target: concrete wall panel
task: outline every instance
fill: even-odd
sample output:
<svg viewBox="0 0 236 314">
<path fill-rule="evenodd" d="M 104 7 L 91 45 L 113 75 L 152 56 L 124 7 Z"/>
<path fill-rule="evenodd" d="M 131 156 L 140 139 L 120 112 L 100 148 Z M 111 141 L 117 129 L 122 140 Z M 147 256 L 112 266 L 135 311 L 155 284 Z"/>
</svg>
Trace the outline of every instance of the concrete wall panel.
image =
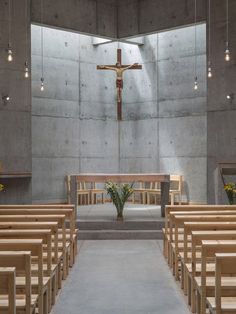
<svg viewBox="0 0 236 314">
<path fill-rule="evenodd" d="M 207 201 L 207 193 L 206 174 L 207 162 L 205 157 L 195 157 L 191 158 L 185 157 L 160 157 L 160 171 L 169 173 L 178 174 L 182 174 L 184 182 L 183 185 L 183 201 L 187 201 L 199 203 L 203 203 Z"/>
<path fill-rule="evenodd" d="M 126 121 L 122 121 L 120 125 L 120 154 L 121 158 L 127 157 L 148 158 L 155 156 L 157 161 L 158 145 L 158 119 L 152 119 L 152 120 L 146 119 L 148 120 Z"/>
<path fill-rule="evenodd" d="M 80 137 L 81 157 L 91 157 L 89 158 L 99 157 L 100 158 L 105 156 L 114 158 L 118 156 L 118 129 L 116 121 L 109 120 L 105 121 L 100 120 L 80 120 Z"/>
<path fill-rule="evenodd" d="M 35 117 L 35 115 L 32 119 L 32 125 L 33 147 L 33 157 L 42 157 L 44 156 L 57 158 L 60 157 L 79 157 L 79 124 L 77 119 L 62 118 L 48 117 Z"/>
<path fill-rule="evenodd" d="M 159 146 L 160 150 L 160 157 L 183 157 L 206 157 L 206 117 L 197 116 L 195 117 L 177 117 L 172 119 L 170 118 L 164 118 L 160 119 L 159 126 L 160 142 Z"/>
</svg>

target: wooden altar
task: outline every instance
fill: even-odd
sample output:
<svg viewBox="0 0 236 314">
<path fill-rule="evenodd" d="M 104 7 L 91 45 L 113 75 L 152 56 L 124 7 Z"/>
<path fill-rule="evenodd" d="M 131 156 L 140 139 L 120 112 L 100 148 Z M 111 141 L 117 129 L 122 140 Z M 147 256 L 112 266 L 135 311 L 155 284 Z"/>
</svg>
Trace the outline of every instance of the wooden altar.
<svg viewBox="0 0 236 314">
<path fill-rule="evenodd" d="M 164 217 L 165 209 L 165 205 L 167 205 L 169 200 L 170 178 L 169 174 L 150 173 L 142 174 L 119 174 L 89 173 L 85 173 L 83 174 L 74 174 L 69 176 L 71 177 L 70 184 L 70 199 L 72 204 L 75 204 L 76 209 L 78 205 L 77 192 L 77 186 L 79 182 L 95 182 L 104 183 L 109 181 L 114 182 L 120 183 L 133 182 L 161 182 L 161 209 L 162 217 Z"/>
</svg>

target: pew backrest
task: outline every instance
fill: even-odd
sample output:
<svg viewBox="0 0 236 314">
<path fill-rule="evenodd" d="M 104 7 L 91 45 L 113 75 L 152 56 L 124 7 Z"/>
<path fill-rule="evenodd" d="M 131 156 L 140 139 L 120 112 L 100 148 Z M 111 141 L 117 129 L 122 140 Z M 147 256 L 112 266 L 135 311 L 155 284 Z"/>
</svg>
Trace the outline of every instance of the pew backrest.
<svg viewBox="0 0 236 314">
<path fill-rule="evenodd" d="M 27 251 L 9 252 L 11 251 L 1 251 L 0 254 L 0 267 L 15 267 L 16 273 L 16 277 L 18 273 L 21 277 L 22 273 L 25 277 L 25 295 L 26 305 L 25 303 L 26 309 L 26 313 L 29 314 L 31 313 L 31 252 Z"/>
<path fill-rule="evenodd" d="M 16 293 L 15 274 L 15 267 L 0 267 L 0 294 L 2 294 L 7 295 L 8 299 L 8 305 L 7 309 L 9 314 L 16 314 Z M 0 304 L 0 313 L 1 311 L 1 302 Z"/>
</svg>

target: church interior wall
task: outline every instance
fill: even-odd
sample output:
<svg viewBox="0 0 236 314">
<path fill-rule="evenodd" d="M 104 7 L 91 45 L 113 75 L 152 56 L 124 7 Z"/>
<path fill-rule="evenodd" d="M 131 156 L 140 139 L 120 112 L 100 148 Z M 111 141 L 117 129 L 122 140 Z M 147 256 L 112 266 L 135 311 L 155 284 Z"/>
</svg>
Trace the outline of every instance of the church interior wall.
<svg viewBox="0 0 236 314">
<path fill-rule="evenodd" d="M 114 38 L 117 38 L 117 5 L 116 0 L 76 0 L 78 1 L 70 0 L 43 0 L 43 23 L 41 19 L 41 2 L 37 0 L 31 0 L 31 22 L 38 24 L 42 24 L 57 28 L 62 28 L 73 31 L 82 33 Z"/>
<path fill-rule="evenodd" d="M 40 40 L 40 27 L 32 25 L 32 111 L 33 175 L 33 201 L 64 201 L 66 197 L 64 181 L 65 174 L 79 172 L 152 172 L 161 171 L 184 174 L 185 180 L 185 200 L 198 201 L 206 201 L 206 94 L 205 82 L 205 25 L 200 25 L 198 29 L 201 44 L 197 56 L 201 69 L 200 82 L 204 89 L 196 99 L 192 91 L 191 77 L 194 55 L 193 42 L 189 40 L 193 32 L 192 28 L 147 36 L 143 39 L 144 45 L 140 46 L 115 42 L 93 47 L 93 37 L 48 28 L 44 28 L 45 88 L 43 95 L 40 90 L 41 61 Z M 143 70 L 127 71 L 124 76 L 123 107 L 123 121 L 117 122 L 116 111 L 115 74 L 111 71 L 96 71 L 96 64 L 114 64 L 118 47 L 122 49 L 123 63 L 127 64 L 138 62 L 143 64 Z M 183 80 L 180 74 L 181 67 L 185 69 L 186 78 Z M 197 99 L 197 106 L 192 104 Z"/>
<path fill-rule="evenodd" d="M 0 68 L 1 73 L 0 82 L 1 93 L 10 95 L 10 102 L 5 104 L 0 97 L 0 158 L 2 169 L 6 171 L 30 172 L 32 161 L 38 153 L 33 150 L 35 155 L 32 160 L 31 137 L 31 81 L 22 80 L 25 52 L 30 53 L 30 20 L 35 23 L 40 23 L 40 13 L 39 2 L 35 0 L 25 2 L 13 0 L 13 17 L 14 21 L 12 42 L 14 49 L 14 63 L 6 63 L 6 49 L 8 41 L 7 28 L 7 19 L 8 13 L 7 2 L 0 0 L 0 45 L 1 49 Z M 189 3 L 193 1 L 174 1 L 172 6 L 173 12 L 167 12 L 161 18 L 158 14 L 165 2 L 149 0 L 145 8 L 136 0 L 113 2 L 106 0 L 71 1 L 78 4 L 76 14 L 67 10 L 72 5 L 64 1 L 54 1 L 44 0 L 46 9 L 44 13 L 47 17 L 44 22 L 47 25 L 107 37 L 121 37 L 136 36 L 145 32 L 149 33 L 188 24 L 193 20 L 193 9 Z M 231 53 L 232 61 L 228 64 L 224 63 L 223 53 L 225 49 L 225 9 L 224 2 L 220 0 L 215 0 L 212 13 L 212 40 L 212 63 L 215 69 L 213 77 L 208 83 L 207 94 L 207 189 L 207 198 L 210 203 L 220 202 L 224 201 L 222 194 L 222 185 L 217 187 L 215 181 L 219 180 L 217 163 L 221 161 L 235 161 L 235 97 L 228 101 L 225 96 L 229 93 L 235 95 L 235 55 L 233 49 Z M 196 98 L 183 97 L 180 101 L 176 99 L 159 99 L 157 105 L 159 116 L 163 115 L 163 122 L 167 114 L 169 119 L 180 112 L 186 112 L 186 117 L 175 117 L 187 121 L 188 112 L 192 112 L 197 115 L 201 126 L 204 124 L 204 118 L 200 119 L 201 113 L 194 113 L 197 107 L 201 112 L 205 110 L 204 95 Z M 7 187 L 6 192 L 1 194 L 1 202 L 26 203 L 31 201 L 31 182 L 28 178 L 23 180 L 8 180 L 4 182 Z M 57 106 L 53 106 L 54 102 L 49 99 L 44 104 L 40 103 L 39 110 L 45 106 L 51 115 L 74 117 L 79 116 L 77 102 L 74 90 L 69 93 L 74 95 L 70 100 L 58 99 Z M 235 44 L 235 17 L 236 2 L 230 1 L 230 40 L 233 48 Z M 149 117 L 155 117 L 157 108 L 150 102 L 145 108 L 140 105 L 140 116 L 144 117 L 147 111 Z M 99 101 L 94 110 L 94 115 L 115 115 L 115 109 L 112 103 L 106 105 L 105 114 L 98 108 Z M 73 157 L 79 155 L 75 148 L 71 160 L 67 159 L 64 166 L 70 170 L 80 166 L 80 159 L 76 163 Z M 198 10 L 198 21 L 206 20 L 206 1 L 200 0 Z M 160 165 L 160 169 L 166 169 L 167 162 L 163 164 L 170 157 L 173 162 L 172 166 L 176 168 L 173 157 L 166 154 L 152 165 Z M 108 169 L 120 169 L 121 165 L 118 159 L 112 164 L 98 157 L 101 167 L 107 162 Z M 196 178 L 204 168 L 200 157 L 198 172 L 190 164 L 189 168 Z M 51 189 L 54 182 L 45 180 L 42 173 L 47 171 L 43 167 L 39 173 L 46 187 Z M 181 5 L 185 2 L 185 10 L 175 16 L 176 6 Z M 94 165 L 90 158 L 85 156 L 87 170 Z M 62 172 L 61 163 L 51 164 L 51 168 Z M 81 113 L 87 115 L 88 107 L 80 102 Z M 116 133 L 120 131 L 115 123 L 110 129 Z M 28 4 L 27 24 L 25 18 L 25 4 Z M 136 159 L 135 164 L 140 163 L 142 168 L 143 159 Z M 163 25 L 162 18 L 169 20 L 167 24 Z M 200 187 L 202 183 L 195 184 L 195 189 Z M 106 72 L 106 77 L 111 81 L 111 76 Z M 130 103 L 128 108 L 135 107 L 135 104 Z M 124 164 L 130 161 L 124 156 Z M 103 95 L 109 93 L 108 88 Z M 57 127 L 53 123 L 52 130 Z M 26 43 L 26 33 L 29 37 Z M 39 114 L 33 111 L 33 116 Z M 119 142 L 116 148 L 119 152 Z M 61 181 L 61 191 L 64 185 Z M 143 23 L 139 17 L 143 16 Z M 35 103 L 41 100 L 34 99 Z M 48 148 L 51 144 L 45 144 Z M 192 157 L 188 156 L 189 162 Z M 41 132 L 44 127 L 42 123 Z M 189 176 L 193 177 L 190 171 Z M 124 166 L 125 170 L 129 166 Z M 58 93 L 62 92 L 59 88 Z M 160 129 L 160 120 L 158 124 Z"/>
<path fill-rule="evenodd" d="M 206 156 L 207 134 L 206 111 L 206 26 L 203 24 L 197 27 L 197 46 L 196 55 L 198 74 L 199 88 L 197 92 L 193 91 L 194 67 L 195 58 L 194 39 L 194 27 L 183 28 L 158 34 L 158 71 L 159 81 L 158 85 L 159 107 L 159 133 L 160 171 L 173 173 L 181 173 L 184 177 L 185 200 L 195 202 L 206 202 L 206 176 L 207 160 Z"/>
<path fill-rule="evenodd" d="M 12 8 L 12 20 L 14 20 L 14 25 L 12 28 L 12 43 L 14 50 L 14 62 L 8 63 L 6 51 L 8 44 L 8 3 L 5 1 L 0 1 L 0 163 L 1 171 L 6 172 L 31 172 L 31 165 L 32 161 L 31 154 L 31 95 L 30 84 L 24 78 L 24 65 L 27 52 L 30 60 L 30 48 L 27 44 L 27 37 L 30 43 L 30 15 L 29 10 L 25 12 L 25 5 L 29 5 L 29 1 L 24 1 L 24 5 L 19 1 L 14 1 Z M 0 203 L 14 202 L 22 203 L 31 201 L 31 181 L 28 177 L 27 179 L 22 179 L 0 180 L 7 188 L 5 192 L 1 194 Z M 3 100 L 3 96 L 10 96 L 10 101 Z"/>
<path fill-rule="evenodd" d="M 213 78 L 208 83 L 207 121 L 208 131 L 208 143 L 207 147 L 208 163 L 208 202 L 213 203 L 227 203 L 226 195 L 223 190 L 223 185 L 219 175 L 218 162 L 235 162 L 236 152 L 236 129 L 235 125 L 236 117 L 236 77 L 235 64 L 236 56 L 235 52 L 236 40 L 235 32 L 236 32 L 236 1 L 229 1 L 229 42 L 231 53 L 231 61 L 226 63 L 224 57 L 226 34 L 226 25 L 225 21 L 226 11 L 226 7 L 222 1 L 216 0 L 212 9 L 211 29 L 212 33 L 211 38 L 211 61 L 214 68 Z M 227 95 L 232 95 L 231 99 L 226 98 Z"/>
</svg>

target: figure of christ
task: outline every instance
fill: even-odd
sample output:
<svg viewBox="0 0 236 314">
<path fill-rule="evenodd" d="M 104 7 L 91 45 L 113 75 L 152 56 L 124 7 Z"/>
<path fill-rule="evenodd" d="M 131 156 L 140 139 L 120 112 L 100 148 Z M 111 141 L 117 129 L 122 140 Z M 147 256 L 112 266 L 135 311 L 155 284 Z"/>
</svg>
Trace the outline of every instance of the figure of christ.
<svg viewBox="0 0 236 314">
<path fill-rule="evenodd" d="M 97 68 L 99 70 L 111 70 L 116 72 L 116 79 L 117 99 L 117 112 L 118 120 L 122 120 L 122 98 L 123 80 L 123 75 L 124 71 L 129 70 L 142 69 L 142 65 L 140 65 L 137 63 L 136 63 L 129 65 L 122 65 L 121 58 L 121 49 L 117 49 L 117 63 L 114 65 L 98 65 Z"/>
<path fill-rule="evenodd" d="M 122 101 L 121 95 L 122 95 L 121 91 L 123 88 L 123 73 L 124 71 L 129 69 L 133 67 L 138 65 L 138 63 L 135 63 L 131 65 L 125 66 L 127 67 L 122 67 L 120 63 L 118 61 L 116 64 L 116 67 L 108 66 L 100 66 L 99 70 L 100 69 L 117 71 L 116 72 L 117 77 L 116 80 L 116 85 L 118 98 L 117 99 L 117 100 L 120 104 Z"/>
</svg>

